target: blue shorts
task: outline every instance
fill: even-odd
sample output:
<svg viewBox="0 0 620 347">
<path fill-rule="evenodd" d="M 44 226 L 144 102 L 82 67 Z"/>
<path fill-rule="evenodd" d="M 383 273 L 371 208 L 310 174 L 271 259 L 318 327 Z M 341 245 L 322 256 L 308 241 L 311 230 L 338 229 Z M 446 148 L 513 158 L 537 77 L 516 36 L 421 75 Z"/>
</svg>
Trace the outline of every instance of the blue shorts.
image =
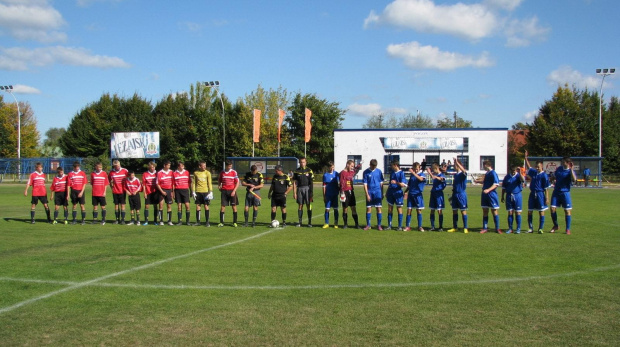
<svg viewBox="0 0 620 347">
<path fill-rule="evenodd" d="M 551 202 L 551 207 L 555 208 L 557 207 L 561 207 L 565 209 L 565 210 L 569 210 L 572 209 L 572 202 L 570 192 L 555 191 L 552 193 Z"/>
<path fill-rule="evenodd" d="M 339 195 L 337 194 L 332 196 L 328 195 L 325 196 L 325 209 L 328 210 L 332 208 L 334 209 L 338 209 L 339 201 Z"/>
<path fill-rule="evenodd" d="M 404 193 L 402 189 L 392 190 L 388 189 L 386 195 L 386 199 L 387 201 L 390 206 L 396 205 L 398 207 L 402 207 L 404 204 Z"/>
<path fill-rule="evenodd" d="M 507 212 L 508 211 L 512 211 L 521 212 L 522 210 L 522 196 L 521 192 L 516 194 L 507 194 L 505 204 Z"/>
<path fill-rule="evenodd" d="M 407 208 L 410 209 L 423 209 L 425 208 L 423 196 L 420 192 L 415 194 L 408 194 Z"/>
<path fill-rule="evenodd" d="M 548 209 L 548 207 L 546 204 L 545 194 L 543 191 L 539 192 L 537 192 L 531 191 L 529 196 L 528 203 L 528 211 L 544 211 Z"/>
<path fill-rule="evenodd" d="M 466 193 L 461 193 L 463 194 L 453 194 L 450 200 L 451 204 L 453 210 L 457 210 L 459 209 L 463 211 L 467 210 L 468 200 Z"/>
<path fill-rule="evenodd" d="M 481 208 L 499 209 L 500 205 L 498 197 L 496 190 L 494 190 L 487 194 L 483 193 L 482 192 L 481 199 Z"/>
<path fill-rule="evenodd" d="M 443 210 L 445 207 L 444 196 L 443 191 L 431 191 L 430 199 L 429 204 L 429 208 L 432 210 Z"/>
<path fill-rule="evenodd" d="M 372 190 L 374 191 L 369 191 L 368 194 L 370 197 L 370 201 L 366 200 L 366 206 L 369 207 L 378 207 L 378 208 L 382 207 L 382 191 L 380 190 Z"/>
</svg>

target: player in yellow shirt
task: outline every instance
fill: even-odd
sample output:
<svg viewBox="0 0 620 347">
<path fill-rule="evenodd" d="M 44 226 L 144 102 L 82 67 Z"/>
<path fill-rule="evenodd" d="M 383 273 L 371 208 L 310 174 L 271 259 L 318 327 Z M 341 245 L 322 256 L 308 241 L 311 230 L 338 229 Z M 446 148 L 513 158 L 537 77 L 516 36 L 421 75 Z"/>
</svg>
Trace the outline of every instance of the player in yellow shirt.
<svg viewBox="0 0 620 347">
<path fill-rule="evenodd" d="M 191 185 L 192 195 L 196 204 L 196 222 L 195 226 L 201 226 L 201 205 L 204 205 L 206 222 L 205 226 L 210 227 L 209 218 L 209 206 L 210 202 L 213 197 L 212 179 L 211 174 L 207 169 L 205 161 L 199 161 L 199 169 L 194 173 Z"/>
</svg>

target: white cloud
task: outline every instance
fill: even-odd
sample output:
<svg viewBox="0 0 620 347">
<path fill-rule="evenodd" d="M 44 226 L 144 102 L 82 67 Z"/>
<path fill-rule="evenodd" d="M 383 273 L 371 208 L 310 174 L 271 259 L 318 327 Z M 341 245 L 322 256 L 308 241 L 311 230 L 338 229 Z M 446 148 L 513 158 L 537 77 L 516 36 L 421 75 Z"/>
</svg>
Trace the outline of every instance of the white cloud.
<svg viewBox="0 0 620 347">
<path fill-rule="evenodd" d="M 66 24 L 61 14 L 55 9 L 47 4 L 47 1 L 14 1 L 2 0 L 0 3 L 0 28 L 5 28 L 8 33 L 13 37 L 19 40 L 34 40 L 45 43 L 54 42 L 64 42 L 67 38 L 66 34 L 60 31 Z"/>
<path fill-rule="evenodd" d="M 539 113 L 539 110 L 536 110 L 528 112 L 524 115 L 524 119 L 526 123 L 532 123 Z"/>
<path fill-rule="evenodd" d="M 537 17 L 533 17 L 525 20 L 509 20 L 505 26 L 505 34 L 507 38 L 506 46 L 511 47 L 522 47 L 529 46 L 533 40 L 539 42 L 545 40 L 551 30 L 550 28 L 540 26 Z"/>
<path fill-rule="evenodd" d="M 547 81 L 552 85 L 558 85 L 562 86 L 566 84 L 570 86 L 574 85 L 578 88 L 585 88 L 597 90 L 600 88 L 601 81 L 601 77 L 594 75 L 584 75 L 580 72 L 567 65 L 564 65 L 553 71 L 547 76 Z M 608 87 L 610 86 L 607 82 L 603 85 Z"/>
<path fill-rule="evenodd" d="M 101 68 L 127 68 L 131 65 L 117 57 L 94 55 L 84 48 L 76 48 L 60 46 L 47 47 L 31 49 L 19 47 L 9 48 L 4 48 L 0 47 L 0 70 L 26 70 L 31 66 L 47 66 L 57 64 L 76 66 L 85 66 Z"/>
<path fill-rule="evenodd" d="M 76 3 L 78 6 L 82 7 L 86 7 L 91 5 L 97 2 L 107 2 L 116 3 L 124 1 L 125 0 L 77 0 Z"/>
<path fill-rule="evenodd" d="M 485 52 L 476 57 L 452 52 L 438 50 L 439 48 L 427 45 L 423 46 L 416 41 L 400 44 L 392 44 L 387 47 L 388 54 L 392 57 L 402 59 L 406 66 L 415 69 L 432 69 L 444 71 L 448 71 L 469 66 L 481 68 L 495 65 L 487 52 Z"/>
<path fill-rule="evenodd" d="M 348 106 L 347 110 L 350 115 L 366 117 L 376 116 L 382 114 L 404 114 L 408 111 L 403 108 L 384 108 L 379 104 L 376 103 L 362 104 L 355 103 Z"/>
<path fill-rule="evenodd" d="M 483 3 L 487 6 L 491 8 L 495 8 L 510 11 L 512 11 L 521 4 L 523 0 L 484 0 Z"/>
<path fill-rule="evenodd" d="M 200 32 L 202 29 L 202 25 L 198 23 L 186 21 L 184 22 L 179 22 L 178 24 L 180 29 L 184 31 L 191 32 Z"/>
<path fill-rule="evenodd" d="M 34 87 L 23 85 L 19 85 L 19 84 L 13 86 L 14 93 L 21 94 L 41 94 L 40 90 Z"/>
</svg>

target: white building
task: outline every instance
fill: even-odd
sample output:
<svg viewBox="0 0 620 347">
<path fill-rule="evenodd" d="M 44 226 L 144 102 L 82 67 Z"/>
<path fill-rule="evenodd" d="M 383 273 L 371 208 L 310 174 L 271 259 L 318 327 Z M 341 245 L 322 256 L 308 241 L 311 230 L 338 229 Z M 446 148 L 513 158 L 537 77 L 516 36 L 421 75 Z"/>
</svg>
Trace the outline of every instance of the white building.
<svg viewBox="0 0 620 347">
<path fill-rule="evenodd" d="M 334 131 L 334 160 L 339 170 L 349 158 L 355 160 L 357 164 L 360 160 L 364 161 L 364 168 L 368 166 L 370 159 L 377 159 L 379 168 L 388 173 L 388 166 L 391 159 L 398 159 L 403 167 L 409 168 L 414 162 L 421 162 L 425 159 L 429 166 L 435 162 L 439 163 L 451 161 L 457 156 L 469 173 L 476 174 L 484 173 L 482 162 L 489 159 L 501 179 L 508 172 L 508 128 L 452 128 L 450 129 L 338 129 Z"/>
</svg>

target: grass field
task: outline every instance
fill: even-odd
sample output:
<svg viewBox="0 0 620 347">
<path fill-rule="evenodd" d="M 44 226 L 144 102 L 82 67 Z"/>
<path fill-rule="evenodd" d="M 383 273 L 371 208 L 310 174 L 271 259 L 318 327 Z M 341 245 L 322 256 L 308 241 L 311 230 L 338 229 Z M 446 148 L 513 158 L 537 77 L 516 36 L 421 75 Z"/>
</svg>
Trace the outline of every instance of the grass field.
<svg viewBox="0 0 620 347">
<path fill-rule="evenodd" d="M 23 186 L 4 184 L 0 187 L 0 346 L 77 345 L 184 345 L 353 345 L 496 346 L 501 345 L 620 346 L 620 217 L 618 213 L 620 189 L 574 189 L 573 235 L 556 234 L 480 235 L 479 187 L 470 187 L 470 233 L 372 231 L 291 227 L 274 229 L 262 225 L 254 228 L 166 226 L 76 225 L 46 225 L 42 206 L 37 211 L 38 224 L 29 225 L 29 198 L 23 197 Z M 314 203 L 314 225 L 323 225 L 323 203 Z M 290 199 L 288 222 L 296 220 L 296 205 Z M 261 207 L 259 222 L 268 223 L 269 208 Z M 212 226 L 219 216 L 216 207 L 211 214 Z M 506 211 L 500 211 L 503 230 L 506 225 Z M 91 218 L 91 207 L 87 204 L 87 219 Z M 548 216 L 545 230 L 550 230 L 551 222 Z M 225 217 L 230 221 L 232 214 L 229 209 Z M 426 210 L 424 227 L 429 224 Z M 563 211 L 559 211 L 562 228 Z"/>
</svg>

